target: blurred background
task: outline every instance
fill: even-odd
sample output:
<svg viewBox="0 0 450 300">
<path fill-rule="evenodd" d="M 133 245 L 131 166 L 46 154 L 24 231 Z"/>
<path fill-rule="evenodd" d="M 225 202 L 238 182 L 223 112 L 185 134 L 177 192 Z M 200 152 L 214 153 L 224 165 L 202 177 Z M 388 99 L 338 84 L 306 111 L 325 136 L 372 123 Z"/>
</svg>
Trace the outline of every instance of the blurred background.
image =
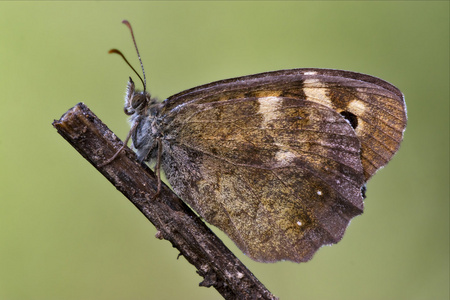
<svg viewBox="0 0 450 300">
<path fill-rule="evenodd" d="M 405 2 L 98 2 L 0 2 L 0 299 L 222 299 L 214 289 L 197 286 L 202 279 L 168 242 L 153 238 L 157 230 L 114 187 L 57 134 L 51 123 L 78 102 L 83 101 L 123 140 L 129 129 L 122 107 L 126 83 L 131 71 L 118 56 L 106 54 L 110 48 L 120 48 L 135 66 L 139 67 L 128 30 L 120 21 L 127 19 L 132 23 L 146 70 L 149 88 L 153 95 L 163 99 L 179 91 L 216 80 L 274 70 L 307 67 L 344 69 L 370 74 L 391 82 L 404 92 L 408 108 L 408 125 L 402 147 L 392 161 L 369 182 L 364 214 L 354 219 L 340 244 L 320 249 L 312 261 L 302 264 L 287 262 L 265 264 L 253 262 L 239 251 L 229 239 L 213 228 L 230 248 L 266 286 L 270 291 L 282 299 L 449 299 L 449 1 Z"/>
</svg>

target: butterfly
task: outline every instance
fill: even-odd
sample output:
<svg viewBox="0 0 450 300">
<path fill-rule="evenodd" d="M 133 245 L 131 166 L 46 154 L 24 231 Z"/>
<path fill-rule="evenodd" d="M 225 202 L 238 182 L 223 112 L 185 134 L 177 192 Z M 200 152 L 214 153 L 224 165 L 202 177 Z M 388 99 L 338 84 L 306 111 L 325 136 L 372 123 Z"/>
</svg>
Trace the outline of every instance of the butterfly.
<svg viewBox="0 0 450 300">
<path fill-rule="evenodd" d="M 308 68 L 275 71 L 217 81 L 186 90 L 159 102 L 146 91 L 145 72 L 142 91 L 137 91 L 131 77 L 128 82 L 124 110 L 130 117 L 131 129 L 129 135 L 139 161 L 156 162 L 157 175 L 161 167 L 176 194 L 205 220 L 225 232 L 245 254 L 256 261 L 269 262 L 284 260 L 303 262 L 309 261 L 321 246 L 340 242 L 351 219 L 363 212 L 365 184 L 378 170 L 387 164 L 400 147 L 407 119 L 404 97 L 399 89 L 387 82 L 371 76 L 348 71 Z M 129 27 L 142 66 L 130 23 L 123 21 Z M 111 52 L 122 54 L 114 48 Z"/>
</svg>

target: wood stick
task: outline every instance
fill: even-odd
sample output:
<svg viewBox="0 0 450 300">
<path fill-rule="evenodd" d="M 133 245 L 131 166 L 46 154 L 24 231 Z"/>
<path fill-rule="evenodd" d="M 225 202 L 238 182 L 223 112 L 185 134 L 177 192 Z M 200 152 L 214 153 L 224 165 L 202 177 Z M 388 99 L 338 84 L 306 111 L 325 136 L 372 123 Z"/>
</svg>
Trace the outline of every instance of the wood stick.
<svg viewBox="0 0 450 300">
<path fill-rule="evenodd" d="M 138 208 L 157 229 L 157 238 L 169 240 L 188 261 L 197 268 L 197 273 L 205 279 L 199 285 L 207 287 L 213 286 L 225 299 L 276 299 L 252 273 L 247 269 L 209 228 L 203 223 L 199 217 L 170 190 L 166 185 L 162 184 L 160 194 L 153 200 L 158 184 L 156 177 L 147 165 L 138 163 L 134 152 L 126 146 L 119 156 L 108 164 L 102 166 L 103 162 L 114 155 L 123 143 L 83 103 L 79 103 L 63 115 L 59 120 L 55 120 L 52 124 L 63 137 L 86 159 Z"/>
</svg>

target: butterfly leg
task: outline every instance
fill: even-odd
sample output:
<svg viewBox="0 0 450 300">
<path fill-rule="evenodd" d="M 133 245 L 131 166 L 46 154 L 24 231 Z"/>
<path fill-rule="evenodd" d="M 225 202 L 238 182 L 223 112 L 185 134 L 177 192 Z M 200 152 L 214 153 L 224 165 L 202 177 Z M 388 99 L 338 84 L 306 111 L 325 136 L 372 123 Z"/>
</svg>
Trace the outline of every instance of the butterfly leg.
<svg viewBox="0 0 450 300">
<path fill-rule="evenodd" d="M 103 167 L 108 164 L 115 160 L 122 151 L 126 146 L 131 137 L 132 133 L 136 130 L 138 123 L 137 121 L 130 130 L 127 135 L 124 142 L 123 141 L 123 146 L 119 148 L 119 150 L 110 158 L 106 160 L 106 161 L 99 165 L 99 167 Z"/>
<path fill-rule="evenodd" d="M 157 154 L 157 158 L 155 168 L 155 174 L 157 178 L 157 190 L 152 200 L 155 200 L 160 193 L 161 189 L 161 183 L 160 168 L 162 152 L 162 145 L 160 137 L 157 137 L 156 139 L 158 150 Z"/>
</svg>

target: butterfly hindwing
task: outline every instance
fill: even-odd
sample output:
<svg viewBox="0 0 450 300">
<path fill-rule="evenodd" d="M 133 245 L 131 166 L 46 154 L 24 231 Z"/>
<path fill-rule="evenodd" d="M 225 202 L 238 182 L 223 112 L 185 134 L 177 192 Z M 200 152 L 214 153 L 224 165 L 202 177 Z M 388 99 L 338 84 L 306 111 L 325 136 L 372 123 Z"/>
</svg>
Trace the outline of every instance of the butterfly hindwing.
<svg viewBox="0 0 450 300">
<path fill-rule="evenodd" d="M 297 262 L 309 260 L 318 248 L 325 244 L 335 243 L 340 240 L 351 218 L 361 213 L 363 208 L 361 189 L 364 182 L 360 156 L 360 143 L 351 127 L 340 114 L 320 104 L 301 99 L 267 96 L 231 99 L 219 101 L 195 101 L 177 110 L 177 120 L 162 131 L 171 132 L 163 141 L 163 156 L 162 167 L 176 193 L 189 204 L 207 221 L 223 230 L 249 256 L 260 261 L 292 260 Z"/>
</svg>

